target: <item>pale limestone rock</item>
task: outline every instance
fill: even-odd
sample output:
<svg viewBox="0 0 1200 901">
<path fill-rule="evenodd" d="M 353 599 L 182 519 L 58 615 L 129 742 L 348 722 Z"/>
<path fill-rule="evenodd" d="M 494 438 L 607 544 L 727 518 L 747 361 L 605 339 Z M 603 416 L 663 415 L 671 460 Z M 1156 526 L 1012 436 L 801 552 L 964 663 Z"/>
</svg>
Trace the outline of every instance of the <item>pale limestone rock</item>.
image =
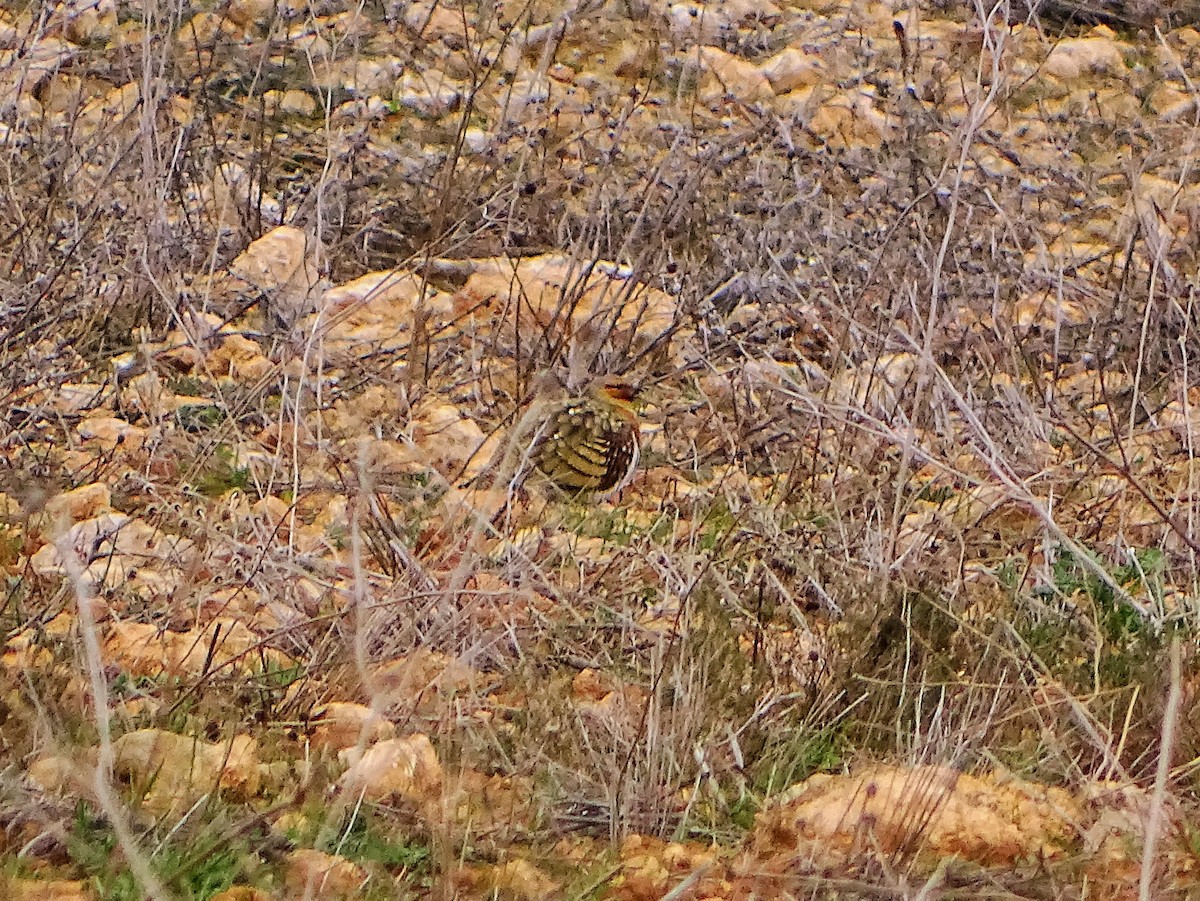
<svg viewBox="0 0 1200 901">
<path fill-rule="evenodd" d="M 362 892 L 370 877 L 364 869 L 347 859 L 313 849 L 297 849 L 288 856 L 285 862 L 284 882 L 288 898 L 303 899 L 321 899 L 325 901 L 351 901 L 362 897 Z"/>
<path fill-rule="evenodd" d="M 126 132 L 130 132 L 140 127 L 140 120 L 137 114 L 140 107 L 140 86 L 135 82 L 129 82 L 89 101 L 79 112 L 77 120 L 75 124 L 89 132 L 106 126 L 110 131 L 115 123 L 120 123 Z"/>
<path fill-rule="evenodd" d="M 288 36 L 288 42 L 290 49 L 300 52 L 313 61 L 322 61 L 334 56 L 333 47 L 318 24 L 305 22 L 290 30 Z"/>
<path fill-rule="evenodd" d="M 357 122 L 384 119 L 392 113 L 392 103 L 377 94 L 368 97 L 350 100 L 341 104 L 333 110 L 330 119 L 334 122 L 348 121 Z"/>
<path fill-rule="evenodd" d="M 279 109 L 281 113 L 309 117 L 316 115 L 319 108 L 316 100 L 307 92 L 295 89 L 284 91 L 279 103 Z"/>
<path fill-rule="evenodd" d="M 783 793 L 756 819 L 756 843 L 785 843 L 796 852 L 807 848 L 819 855 L 820 866 L 829 866 L 853 853 L 864 839 L 888 853 L 917 845 L 934 856 L 954 855 L 984 865 L 1009 865 L 1020 859 L 1057 859 L 1067 855 L 1083 815 L 1079 803 L 1064 790 L 995 775 L 979 778 L 944 767 L 905 768 L 880 766 L 857 776 L 819 774 Z"/>
<path fill-rule="evenodd" d="M 267 296 L 270 311 L 282 324 L 289 325 L 311 310 L 320 285 L 320 281 L 315 257 L 319 248 L 303 231 L 292 226 L 278 226 L 252 243 L 229 266 L 230 274 Z"/>
<path fill-rule="evenodd" d="M 657 288 L 629 284 L 630 272 L 614 262 L 602 260 L 593 263 L 551 253 L 516 260 L 497 257 L 459 262 L 470 274 L 455 300 L 460 308 L 476 311 L 480 327 L 495 330 L 517 328 L 576 330 L 588 324 L 605 328 L 612 325 L 616 337 L 633 337 L 633 348 L 644 347 L 662 335 L 674 321 L 675 299 Z"/>
<path fill-rule="evenodd" d="M 0 893 L 8 901 L 95 901 L 97 896 L 91 880 L 31 879 L 0 877 Z"/>
<path fill-rule="evenodd" d="M 326 88 L 341 88 L 360 101 L 372 96 L 391 92 L 403 68 L 397 60 L 366 58 L 356 56 L 351 58 L 322 60 L 315 65 L 314 84 Z"/>
<path fill-rule="evenodd" d="M 44 78 L 61 72 L 74 61 L 80 50 L 74 43 L 54 37 L 46 36 L 13 49 L 0 49 L 0 85 L 4 90 L 4 97 L 13 97 L 15 93 L 32 91 Z"/>
<path fill-rule="evenodd" d="M 257 342 L 238 334 L 226 335 L 217 348 L 207 356 L 206 362 L 212 375 L 226 375 L 236 380 L 247 383 L 254 383 L 271 373 L 275 368 L 275 364 L 263 355 L 262 348 Z"/>
<path fill-rule="evenodd" d="M 392 90 L 392 100 L 396 105 L 410 109 L 422 116 L 437 119 L 457 109 L 465 93 L 465 87 L 439 70 L 424 70 L 419 72 L 406 72 L 396 81 Z"/>
<path fill-rule="evenodd" d="M 430 465 L 444 473 L 455 470 L 472 458 L 484 442 L 485 436 L 478 424 L 463 415 L 456 406 L 446 403 L 437 403 L 423 407 L 413 419 L 413 442 L 428 458 Z"/>
<path fill-rule="evenodd" d="M 1148 108 L 1165 121 L 1174 121 L 1186 116 L 1192 115 L 1197 110 L 1196 101 L 1191 93 L 1170 82 L 1160 82 L 1152 89 L 1148 99 Z"/>
<path fill-rule="evenodd" d="M 277 4 L 274 0 L 229 0 L 225 14 L 231 20 L 242 26 L 247 26 L 267 23 L 276 13 Z"/>
<path fill-rule="evenodd" d="M 404 24 L 413 32 L 430 41 L 462 41 L 469 45 L 475 41 L 474 33 L 469 17 L 464 17 L 460 11 L 436 0 L 415 0 L 404 5 Z"/>
<path fill-rule="evenodd" d="M 186 60 L 188 52 L 195 54 L 198 48 L 206 48 L 227 40 L 238 40 L 245 36 L 245 28 L 221 14 L 209 12 L 199 12 L 181 26 L 176 35 L 176 41 L 178 48 Z"/>
<path fill-rule="evenodd" d="M 433 290 L 416 274 L 398 269 L 371 273 L 326 291 L 320 302 L 320 312 L 309 320 L 307 328 L 323 333 L 326 352 L 354 354 L 367 349 L 374 352 L 407 346 L 415 320 L 419 316 L 427 331 L 437 331 L 450 321 L 455 311 L 453 296 Z"/>
<path fill-rule="evenodd" d="M 338 750 L 355 747 L 362 743 L 369 745 L 395 738 L 395 726 L 377 711 L 365 705 L 346 702 L 330 702 L 314 710 L 312 720 L 314 728 L 312 742 L 315 747 L 328 747 Z"/>
<path fill-rule="evenodd" d="M 290 89 L 285 91 L 274 90 L 264 93 L 263 98 L 264 108 L 268 114 L 293 115 L 308 118 L 315 116 L 319 109 L 318 103 L 308 92 L 296 89 Z"/>
<path fill-rule="evenodd" d="M 157 677 L 163 675 L 192 678 L 202 675 L 206 666 L 230 673 L 247 673 L 260 671 L 264 660 L 272 668 L 282 668 L 292 664 L 284 653 L 266 648 L 260 658 L 260 638 L 239 621 L 228 617 L 217 617 L 203 627 L 180 632 L 163 630 L 153 624 L 118 622 L 113 624 L 104 642 L 102 652 L 106 663 L 132 675 Z"/>
<path fill-rule="evenodd" d="M 1004 156 L 990 150 L 985 150 L 976 155 L 975 162 L 981 172 L 991 178 L 1014 177 L 1020 175 L 1020 170 L 1016 164 Z"/>
<path fill-rule="evenodd" d="M 339 790 L 374 801 L 396 798 L 422 803 L 430 802 L 440 795 L 444 779 L 441 765 L 428 737 L 423 734 L 416 734 L 403 738 L 391 739 L 376 743 L 361 753 L 355 746 L 339 752 L 339 759 L 349 767 L 338 782 Z"/>
<path fill-rule="evenodd" d="M 680 0 L 667 6 L 667 16 L 672 32 L 677 39 L 684 39 L 691 43 L 708 44 L 728 35 L 743 24 L 756 23 L 771 24 L 779 20 L 782 15 L 781 8 L 769 0 L 717 0 L 713 3 L 700 0 Z"/>
<path fill-rule="evenodd" d="M 1064 39 L 1054 45 L 1042 68 L 1043 72 L 1051 76 L 1067 79 L 1077 78 L 1085 74 L 1122 75 L 1126 70 L 1122 50 L 1129 47 L 1104 35 L 1080 38 Z"/>
<path fill-rule="evenodd" d="M 477 670 L 455 657 L 427 649 L 418 649 L 406 655 L 371 668 L 369 683 L 380 700 L 387 704 L 401 703 L 415 706 L 418 712 L 431 714 L 457 696 L 473 691 L 483 691 L 494 683 L 494 677 Z"/>
<path fill-rule="evenodd" d="M 119 446 L 129 449 L 141 448 L 149 435 L 148 430 L 131 424 L 122 419 L 112 416 L 98 415 L 82 420 L 76 428 L 81 439 L 95 443 L 99 446 L 110 450 Z"/>
<path fill-rule="evenodd" d="M 122 530 L 134 520 L 124 514 L 109 512 L 78 523 L 72 527 L 59 539 L 64 546 L 74 548 L 80 565 L 85 565 L 96 554 L 111 550 Z M 45 543 L 30 559 L 31 568 L 39 575 L 46 577 L 60 577 L 68 575 L 57 546 L 53 543 Z"/>
<path fill-rule="evenodd" d="M 815 86 L 828 80 L 827 66 L 819 55 L 801 50 L 797 48 L 789 47 L 767 60 L 761 65 L 760 70 L 770 83 L 771 87 L 776 94 L 785 94 L 798 88 Z"/>
<path fill-rule="evenodd" d="M 881 110 L 873 93 L 866 90 L 860 90 L 834 96 L 825 102 L 816 113 L 809 125 L 810 130 L 823 138 L 833 146 L 877 148 L 892 135 L 893 127 L 887 115 Z"/>
<path fill-rule="evenodd" d="M 716 47 L 706 46 L 697 48 L 691 56 L 692 63 L 708 76 L 704 81 L 700 90 L 700 97 L 707 103 L 719 102 L 726 94 L 746 103 L 764 102 L 773 98 L 775 93 L 770 82 L 759 66 L 752 62 Z"/>
<path fill-rule="evenodd" d="M 54 660 L 54 656 L 49 648 L 42 646 L 40 637 L 31 629 L 27 629 L 9 639 L 5 644 L 0 659 L 0 666 L 12 677 L 33 673 L 51 666 Z"/>
<path fill-rule="evenodd" d="M 258 793 L 261 777 L 256 741 L 248 735 L 236 735 L 228 742 L 208 743 L 196 738 L 155 729 L 142 729 L 123 735 L 114 742 L 113 775 L 128 778 L 135 787 L 145 790 L 144 803 L 151 809 L 161 813 L 185 811 L 199 796 L 219 788 L 237 798 L 250 799 Z"/>
<path fill-rule="evenodd" d="M 60 9 L 65 16 L 64 33 L 73 42 L 80 44 L 92 44 L 109 40 L 112 36 L 117 24 L 116 0 L 70 0 L 70 2 L 60 4 Z"/>
<path fill-rule="evenodd" d="M 46 504 L 43 513 L 43 522 L 52 528 L 91 519 L 111 510 L 111 491 L 106 483 L 91 483 L 52 497 Z"/>
<path fill-rule="evenodd" d="M 81 761 L 72 756 L 51 755 L 38 758 L 30 763 L 25 773 L 25 779 L 42 791 L 55 794 L 64 794 L 70 792 L 86 792 L 91 779 L 91 773 L 80 767 Z"/>
<path fill-rule="evenodd" d="M 59 386 L 50 399 L 52 408 L 63 413 L 79 413 L 96 408 L 102 399 L 105 388 L 101 385 L 84 383 L 65 383 Z"/>
</svg>

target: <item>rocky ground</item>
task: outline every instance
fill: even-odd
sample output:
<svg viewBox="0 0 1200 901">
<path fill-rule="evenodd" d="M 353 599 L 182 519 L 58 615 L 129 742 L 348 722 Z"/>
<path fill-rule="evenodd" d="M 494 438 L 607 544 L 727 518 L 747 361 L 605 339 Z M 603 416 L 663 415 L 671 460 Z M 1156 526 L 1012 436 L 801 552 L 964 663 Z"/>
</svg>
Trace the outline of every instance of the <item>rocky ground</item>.
<svg viewBox="0 0 1200 901">
<path fill-rule="evenodd" d="M 1054 10 L 836 2 L 614 0 L 131 4 L 97 0 L 0 9 L 0 398 L 0 568 L 5 580 L 0 667 L 0 880 L 9 899 L 516 898 L 1158 898 L 1199 896 L 1197 498 L 1194 296 L 1200 223 L 1198 32 L 1179 9 Z M 641 471 L 619 496 L 592 500 L 504 490 L 529 412 L 597 373 L 623 373 L 643 386 Z"/>
</svg>

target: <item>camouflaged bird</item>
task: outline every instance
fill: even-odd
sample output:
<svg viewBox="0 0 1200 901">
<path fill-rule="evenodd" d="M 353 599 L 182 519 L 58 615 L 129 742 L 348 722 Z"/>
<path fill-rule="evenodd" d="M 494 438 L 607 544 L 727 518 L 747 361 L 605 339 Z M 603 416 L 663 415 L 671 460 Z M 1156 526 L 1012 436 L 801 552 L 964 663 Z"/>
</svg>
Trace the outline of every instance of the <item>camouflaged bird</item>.
<svg viewBox="0 0 1200 901">
<path fill-rule="evenodd" d="M 529 456 L 537 471 L 554 486 L 571 496 L 604 496 L 620 490 L 630 482 L 636 471 L 640 455 L 639 427 L 634 405 L 639 392 L 630 382 L 614 377 L 606 377 L 593 384 L 588 391 L 548 410 L 546 419 L 535 435 Z"/>
<path fill-rule="evenodd" d="M 534 558 L 549 526 L 560 515 L 551 509 L 546 489 L 561 498 L 584 502 L 600 499 L 625 487 L 635 475 L 640 455 L 639 426 L 635 408 L 638 390 L 628 382 L 611 376 L 595 380 L 586 390 L 569 397 L 543 395 L 532 403 L 508 434 L 503 460 L 496 456 L 484 472 L 503 477 L 501 484 L 481 485 L 471 502 L 477 513 L 486 516 L 497 540 L 486 554 L 493 561 Z"/>
</svg>

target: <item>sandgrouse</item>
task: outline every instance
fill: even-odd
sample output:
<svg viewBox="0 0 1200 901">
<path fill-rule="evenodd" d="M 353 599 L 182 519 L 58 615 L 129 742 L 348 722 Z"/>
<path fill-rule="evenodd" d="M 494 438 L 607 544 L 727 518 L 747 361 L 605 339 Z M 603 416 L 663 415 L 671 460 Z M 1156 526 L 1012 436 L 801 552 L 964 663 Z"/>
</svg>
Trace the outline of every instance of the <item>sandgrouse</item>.
<svg viewBox="0 0 1200 901">
<path fill-rule="evenodd" d="M 638 391 L 632 384 L 620 378 L 606 377 L 595 382 L 586 392 L 550 409 L 545 420 L 538 429 L 530 450 L 530 458 L 537 471 L 561 491 L 575 497 L 603 496 L 619 490 L 629 483 L 636 471 L 640 454 L 639 426 L 634 407 Z"/>
</svg>

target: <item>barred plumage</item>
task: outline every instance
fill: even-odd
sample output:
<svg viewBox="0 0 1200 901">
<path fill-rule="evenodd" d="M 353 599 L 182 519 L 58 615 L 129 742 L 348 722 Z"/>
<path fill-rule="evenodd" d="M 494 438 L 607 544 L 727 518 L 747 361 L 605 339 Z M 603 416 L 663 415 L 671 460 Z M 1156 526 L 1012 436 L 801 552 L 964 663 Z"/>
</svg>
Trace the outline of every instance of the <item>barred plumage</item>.
<svg viewBox="0 0 1200 901">
<path fill-rule="evenodd" d="M 607 494 L 623 488 L 635 474 L 640 454 L 639 427 L 633 404 L 638 393 L 628 382 L 608 377 L 582 396 L 570 399 L 552 414 L 533 449 L 533 463 L 546 479 L 570 495 Z"/>
</svg>

